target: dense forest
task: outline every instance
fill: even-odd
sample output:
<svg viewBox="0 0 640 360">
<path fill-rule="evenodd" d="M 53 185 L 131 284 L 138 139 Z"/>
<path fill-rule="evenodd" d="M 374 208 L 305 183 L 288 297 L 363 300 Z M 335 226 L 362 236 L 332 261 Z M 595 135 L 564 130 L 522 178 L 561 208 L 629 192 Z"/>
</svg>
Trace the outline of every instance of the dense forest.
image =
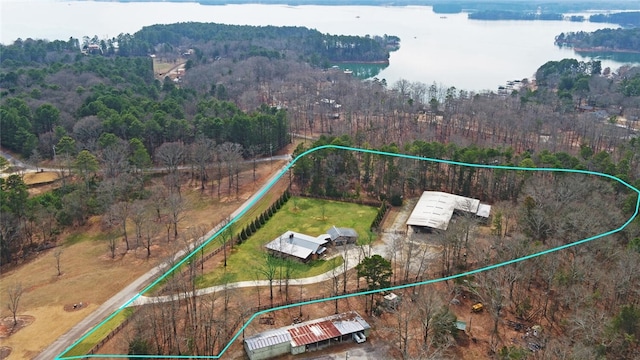
<svg viewBox="0 0 640 360">
<path fill-rule="evenodd" d="M 605 23 L 613 23 L 618 24 L 624 27 L 636 27 L 640 26 L 640 12 L 635 12 L 631 11 L 629 12 L 623 12 L 607 14 L 595 14 L 590 16 L 589 19 L 590 22 Z"/>
<path fill-rule="evenodd" d="M 202 60 L 204 56 L 211 58 L 234 56 L 230 52 L 230 45 L 233 44 L 233 49 L 244 52 L 246 56 L 285 57 L 293 51 L 296 55 L 315 65 L 325 65 L 329 62 L 388 62 L 389 50 L 398 47 L 400 39 L 394 36 L 386 36 L 365 37 L 322 34 L 318 31 L 300 27 L 246 26 L 198 23 L 183 23 L 181 24 L 157 25 L 145 27 L 131 36 L 118 38 L 118 50 L 122 56 L 133 55 L 141 56 L 155 52 L 154 47 L 176 47 L 191 42 L 199 44 L 203 51 L 197 52 L 197 60 Z M 202 54 L 208 48 L 212 48 L 212 54 Z M 219 47 L 223 42 L 225 47 Z"/>
<path fill-rule="evenodd" d="M 593 49 L 597 50 L 629 52 L 640 53 L 640 28 L 626 29 L 621 28 L 617 29 L 601 29 L 594 32 L 578 32 L 562 33 L 556 37 L 555 44 L 559 46 L 565 46 L 572 47 L 576 50 L 588 50 Z"/>
<path fill-rule="evenodd" d="M 53 166 L 62 175 L 57 189 L 32 197 L 19 173 L 0 180 L 0 262 L 16 263 L 55 244 L 66 227 L 83 227 L 91 217 L 98 218 L 103 229 L 120 234 L 128 249 L 153 243 L 144 223 L 166 230 L 166 243 L 178 237 L 187 183 L 211 196 L 236 193 L 241 163 L 284 148 L 295 136 L 314 139 L 297 147 L 294 155 L 316 145 L 335 144 L 472 163 L 590 170 L 610 174 L 640 188 L 640 143 L 637 136 L 640 117 L 640 68 L 603 69 L 599 61 L 585 62 L 569 59 L 541 64 L 534 79 L 523 79 L 498 92 L 479 93 L 404 80 L 391 84 L 379 79 L 361 81 L 323 63 L 356 56 L 368 57 L 398 42 L 392 37 L 357 38 L 324 35 L 298 28 L 223 27 L 194 23 L 155 26 L 113 39 L 90 38 L 51 42 L 27 39 L 0 48 L 0 121 L 2 146 L 18 154 L 30 164 Z M 471 245 L 476 235 L 460 220 L 458 231 L 433 235 L 445 251 L 426 275 L 435 276 L 494 263 L 571 242 L 619 225 L 635 211 L 637 195 L 615 181 L 560 175 L 529 176 L 522 172 L 470 168 L 326 149 L 301 159 L 292 170 L 292 187 L 304 194 L 347 200 L 383 200 L 397 205 L 427 189 L 473 196 L 495 205 L 490 248 Z M 640 312 L 638 308 L 640 224 L 636 218 L 627 228 L 598 242 L 466 279 L 433 296 L 405 293 L 405 299 L 435 302 L 396 311 L 398 329 L 385 328 L 396 355 L 406 358 L 426 354 L 432 358 L 456 358 L 454 335 L 434 332 L 431 321 L 454 293 L 483 299 L 494 325 L 487 348 L 497 358 L 525 358 L 524 348 L 512 344 L 498 324 L 516 316 L 532 324 L 544 323 L 549 332 L 541 358 L 629 358 L 639 350 Z M 173 302 L 149 310 L 163 315 L 180 314 L 161 326 L 167 334 L 179 324 L 197 320 L 197 309 L 222 310 L 211 296 L 177 309 Z M 223 347 L 222 337 L 212 343 L 203 327 L 196 329 L 204 341 L 192 348 L 174 332 L 166 352 L 211 354 Z M 178 82 L 153 72 L 153 60 L 174 64 L 185 61 L 185 73 Z M 293 47 L 284 34 L 291 35 L 306 46 Z M 223 333 L 233 321 L 225 317 Z M 84 51 L 92 44 L 102 51 Z M 148 173 L 158 166 L 155 178 Z"/>
<path fill-rule="evenodd" d="M 552 12 L 539 8 L 538 9 L 520 10 L 522 11 L 514 10 L 496 9 L 473 11 L 469 11 L 468 19 L 487 20 L 564 20 L 565 16 L 559 12 Z M 628 11 L 630 12 L 624 12 L 608 14 L 595 14 L 588 17 L 589 22 L 602 23 L 609 23 L 618 24 L 625 27 L 636 27 L 640 25 L 640 12 Z M 571 21 L 584 21 L 585 17 L 581 15 L 572 15 L 567 18 Z M 445 6 L 444 11 L 452 6 Z"/>
</svg>

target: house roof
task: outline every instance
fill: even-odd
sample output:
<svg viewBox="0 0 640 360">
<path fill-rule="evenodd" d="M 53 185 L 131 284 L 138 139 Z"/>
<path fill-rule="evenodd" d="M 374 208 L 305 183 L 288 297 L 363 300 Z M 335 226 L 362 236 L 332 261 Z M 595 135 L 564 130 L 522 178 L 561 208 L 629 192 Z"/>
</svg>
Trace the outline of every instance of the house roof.
<svg viewBox="0 0 640 360">
<path fill-rule="evenodd" d="M 335 226 L 332 226 L 331 228 L 327 230 L 327 234 L 330 236 L 331 240 L 334 240 L 340 237 L 358 237 L 358 235 L 355 229 L 343 227 L 339 228 Z"/>
<path fill-rule="evenodd" d="M 391 301 L 393 301 L 399 297 L 394 293 L 389 293 L 389 294 L 384 296 L 383 298 L 386 300 Z"/>
<path fill-rule="evenodd" d="M 487 218 L 490 216 L 491 206 L 492 205 L 484 204 L 480 204 L 476 213 L 476 215 L 482 217 Z"/>
<path fill-rule="evenodd" d="M 315 253 L 319 254 L 323 253 L 325 249 L 322 245 L 327 244 L 329 236 L 325 234 L 315 237 L 291 231 L 288 231 L 265 245 L 266 248 L 289 255 L 304 259 Z"/>
<path fill-rule="evenodd" d="M 487 218 L 490 210 L 490 206 L 486 205 L 480 208 L 480 200 L 447 193 L 434 191 L 424 191 L 406 223 L 407 225 L 424 226 L 437 229 L 446 230 L 454 211 L 461 211 L 468 212 L 482 216 L 487 211 Z M 482 209 L 482 214 L 477 213 Z"/>
</svg>

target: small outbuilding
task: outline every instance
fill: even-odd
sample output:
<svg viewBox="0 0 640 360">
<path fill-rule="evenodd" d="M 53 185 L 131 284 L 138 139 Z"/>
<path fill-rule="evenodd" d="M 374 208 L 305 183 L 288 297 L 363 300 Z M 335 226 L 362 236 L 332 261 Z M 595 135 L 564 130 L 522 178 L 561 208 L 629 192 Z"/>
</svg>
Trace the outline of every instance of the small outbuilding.
<svg viewBox="0 0 640 360">
<path fill-rule="evenodd" d="M 389 293 L 383 297 L 385 307 L 389 309 L 394 310 L 399 306 L 401 299 L 399 296 L 394 293 Z"/>
<path fill-rule="evenodd" d="M 327 230 L 327 233 L 330 237 L 332 243 L 337 246 L 349 244 L 355 244 L 357 241 L 358 235 L 355 229 L 343 227 L 339 227 L 333 226 Z"/>
</svg>

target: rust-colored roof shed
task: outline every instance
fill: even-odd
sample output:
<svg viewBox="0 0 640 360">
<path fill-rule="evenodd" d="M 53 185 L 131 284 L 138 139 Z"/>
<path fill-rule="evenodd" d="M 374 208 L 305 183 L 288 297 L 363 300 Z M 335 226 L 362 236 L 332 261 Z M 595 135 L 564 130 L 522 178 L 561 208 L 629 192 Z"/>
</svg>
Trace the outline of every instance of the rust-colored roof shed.
<svg viewBox="0 0 640 360">
<path fill-rule="evenodd" d="M 295 326 L 289 329 L 292 340 L 292 346 L 296 347 L 304 345 L 312 344 L 333 338 L 340 337 L 342 334 L 330 320 L 326 320 L 317 322 L 310 324 L 304 324 L 300 326 Z"/>
</svg>

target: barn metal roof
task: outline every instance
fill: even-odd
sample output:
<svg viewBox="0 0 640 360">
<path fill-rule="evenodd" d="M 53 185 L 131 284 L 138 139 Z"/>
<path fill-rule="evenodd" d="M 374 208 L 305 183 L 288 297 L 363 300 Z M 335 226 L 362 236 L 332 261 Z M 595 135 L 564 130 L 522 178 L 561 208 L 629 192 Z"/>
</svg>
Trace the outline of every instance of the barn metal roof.
<svg viewBox="0 0 640 360">
<path fill-rule="evenodd" d="M 291 342 L 294 347 L 310 344 L 341 336 L 341 333 L 332 322 L 328 320 L 311 323 L 305 323 L 294 326 L 288 330 L 292 338 Z"/>
<path fill-rule="evenodd" d="M 329 234 L 332 240 L 334 240 L 341 236 L 352 237 L 358 237 L 358 235 L 355 229 L 343 227 L 339 228 L 335 226 L 332 226 L 331 228 L 327 230 L 327 234 Z"/>
<path fill-rule="evenodd" d="M 352 320 L 343 320 L 345 321 L 340 320 L 334 321 L 333 324 L 338 330 L 342 335 L 350 334 L 361 331 L 365 330 L 365 328 L 360 321 L 354 319 Z"/>
<path fill-rule="evenodd" d="M 480 204 L 480 200 L 447 193 L 432 191 L 424 191 L 406 223 L 407 225 L 424 226 L 437 229 L 446 230 L 450 220 L 455 210 L 469 212 L 475 214 L 479 211 Z M 481 210 L 486 210 L 486 207 Z"/>
<path fill-rule="evenodd" d="M 370 325 L 355 311 L 328 316 L 324 318 L 307 321 L 302 323 L 260 333 L 245 339 L 248 349 L 251 350 L 267 347 L 290 341 L 293 347 L 301 346 L 310 344 L 370 329 Z"/>
<path fill-rule="evenodd" d="M 278 329 L 266 331 L 246 338 L 244 339 L 248 349 L 252 351 L 258 349 L 289 342 L 291 341 L 291 336 L 285 327 Z"/>
<path fill-rule="evenodd" d="M 490 216 L 491 206 L 492 205 L 484 204 L 480 204 L 476 213 L 477 216 L 487 218 Z"/>
</svg>

